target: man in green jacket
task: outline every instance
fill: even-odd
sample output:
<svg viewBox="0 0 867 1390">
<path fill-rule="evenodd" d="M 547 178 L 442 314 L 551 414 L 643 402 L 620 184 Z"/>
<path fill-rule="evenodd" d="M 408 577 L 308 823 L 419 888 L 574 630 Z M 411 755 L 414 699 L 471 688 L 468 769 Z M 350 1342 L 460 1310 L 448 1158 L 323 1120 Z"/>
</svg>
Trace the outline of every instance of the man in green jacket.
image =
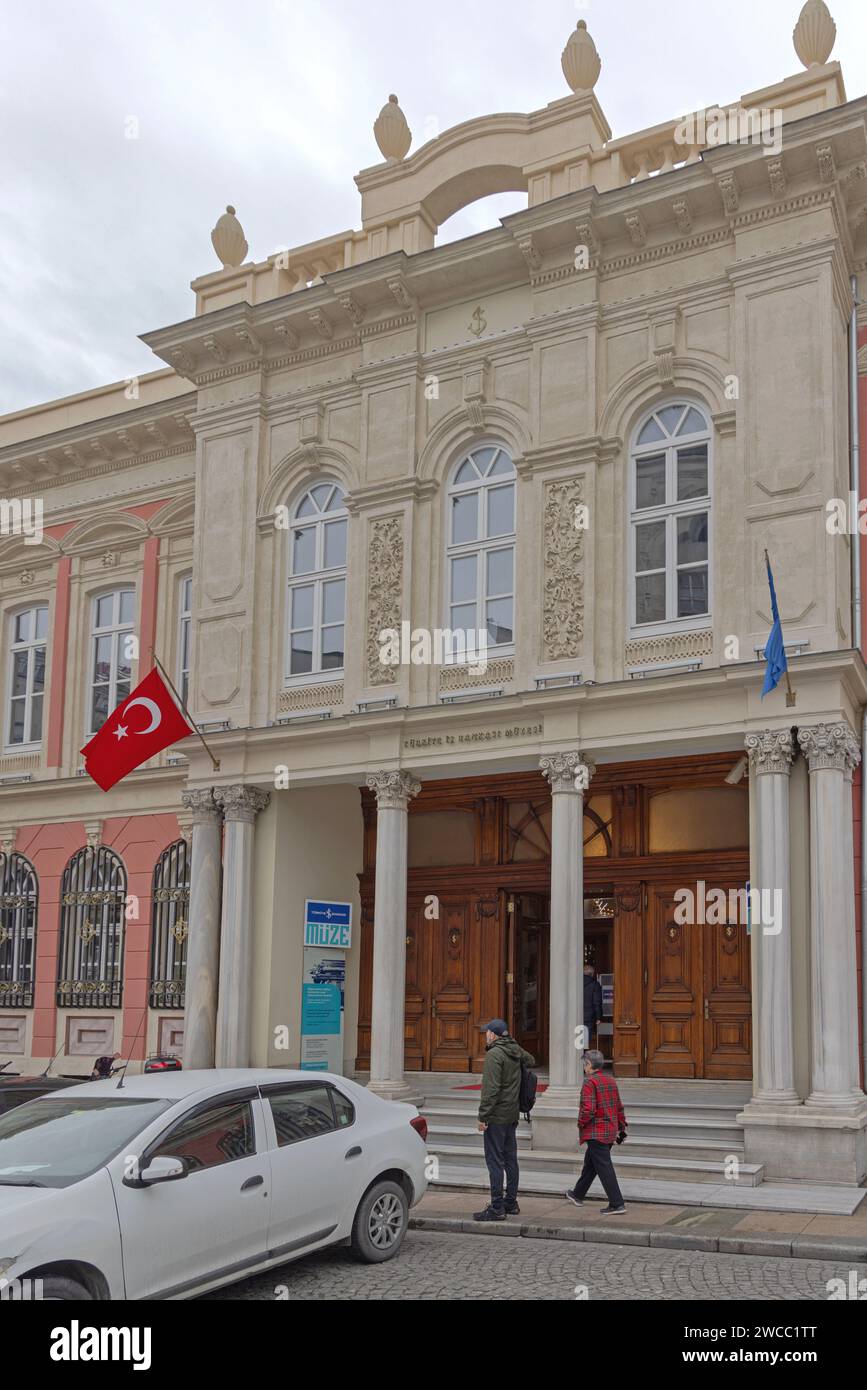
<svg viewBox="0 0 867 1390">
<path fill-rule="evenodd" d="M 478 1129 L 484 1136 L 484 1152 L 490 1178 L 491 1202 L 485 1209 L 473 1215 L 476 1221 L 500 1221 L 520 1211 L 517 1200 L 519 1176 L 516 1135 L 519 1113 L 522 1065 L 534 1066 L 534 1058 L 509 1036 L 506 1021 L 495 1018 L 484 1026 L 486 1035 L 486 1055 L 483 1069 Z"/>
</svg>

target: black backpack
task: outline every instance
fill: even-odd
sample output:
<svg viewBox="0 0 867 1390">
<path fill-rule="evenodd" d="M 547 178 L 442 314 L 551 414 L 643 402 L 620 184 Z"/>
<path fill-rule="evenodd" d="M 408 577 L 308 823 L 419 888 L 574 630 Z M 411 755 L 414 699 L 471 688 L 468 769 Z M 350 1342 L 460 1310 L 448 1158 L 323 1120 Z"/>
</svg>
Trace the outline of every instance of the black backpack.
<svg viewBox="0 0 867 1390">
<path fill-rule="evenodd" d="M 527 1122 L 530 1120 L 530 1113 L 535 1103 L 538 1086 L 538 1075 L 521 1060 L 521 1077 L 519 1095 L 519 1110 Z"/>
</svg>

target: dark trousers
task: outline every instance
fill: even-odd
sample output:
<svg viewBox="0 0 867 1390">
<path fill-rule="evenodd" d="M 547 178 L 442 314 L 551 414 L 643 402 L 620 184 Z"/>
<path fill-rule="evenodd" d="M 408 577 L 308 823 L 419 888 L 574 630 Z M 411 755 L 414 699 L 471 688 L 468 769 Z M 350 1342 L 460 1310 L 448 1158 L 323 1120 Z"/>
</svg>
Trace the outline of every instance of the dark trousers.
<svg viewBox="0 0 867 1390">
<path fill-rule="evenodd" d="M 503 1210 L 505 1205 L 511 1205 L 517 1200 L 519 1176 L 516 1133 L 518 1123 L 489 1123 L 484 1132 L 484 1152 L 490 1179 L 491 1205 L 496 1210 Z M 505 1202 L 503 1187 L 505 1171 Z"/>
<path fill-rule="evenodd" d="M 611 1206 L 618 1207 L 624 1205 L 623 1199 L 611 1158 L 611 1145 L 591 1138 L 587 1141 L 583 1169 L 574 1189 L 573 1195 L 580 1200 L 585 1197 L 593 1181 L 594 1177 L 598 1176 Z"/>
</svg>

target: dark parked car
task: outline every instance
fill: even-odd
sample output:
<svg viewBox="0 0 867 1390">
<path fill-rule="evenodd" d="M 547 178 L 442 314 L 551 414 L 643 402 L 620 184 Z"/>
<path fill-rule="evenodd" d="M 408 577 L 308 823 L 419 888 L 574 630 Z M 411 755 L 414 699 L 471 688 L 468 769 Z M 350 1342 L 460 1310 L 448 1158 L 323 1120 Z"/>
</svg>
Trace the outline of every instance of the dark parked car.
<svg viewBox="0 0 867 1390">
<path fill-rule="evenodd" d="M 85 1076 L 69 1077 L 45 1076 L 23 1076 L 0 1072 L 0 1115 L 28 1101 L 40 1098 L 45 1095 L 64 1088 L 79 1084 L 89 1079 Z"/>
</svg>

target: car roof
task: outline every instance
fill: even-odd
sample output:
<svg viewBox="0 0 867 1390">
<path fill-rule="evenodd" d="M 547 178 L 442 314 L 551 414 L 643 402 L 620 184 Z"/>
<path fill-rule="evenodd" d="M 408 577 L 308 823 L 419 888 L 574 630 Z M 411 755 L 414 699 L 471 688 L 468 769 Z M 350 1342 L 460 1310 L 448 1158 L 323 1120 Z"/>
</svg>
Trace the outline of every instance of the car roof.
<svg viewBox="0 0 867 1390">
<path fill-rule="evenodd" d="M 124 1078 L 122 1087 L 118 1088 L 118 1078 L 88 1082 L 72 1088 L 70 1094 L 73 1098 L 108 1097 L 146 1099 L 165 1099 L 174 1103 L 196 1094 L 206 1095 L 245 1086 L 271 1084 L 287 1081 L 328 1081 L 343 1085 L 348 1083 L 346 1078 L 326 1072 L 270 1068 L 225 1068 L 181 1071 L 170 1071 L 130 1075 Z"/>
</svg>

